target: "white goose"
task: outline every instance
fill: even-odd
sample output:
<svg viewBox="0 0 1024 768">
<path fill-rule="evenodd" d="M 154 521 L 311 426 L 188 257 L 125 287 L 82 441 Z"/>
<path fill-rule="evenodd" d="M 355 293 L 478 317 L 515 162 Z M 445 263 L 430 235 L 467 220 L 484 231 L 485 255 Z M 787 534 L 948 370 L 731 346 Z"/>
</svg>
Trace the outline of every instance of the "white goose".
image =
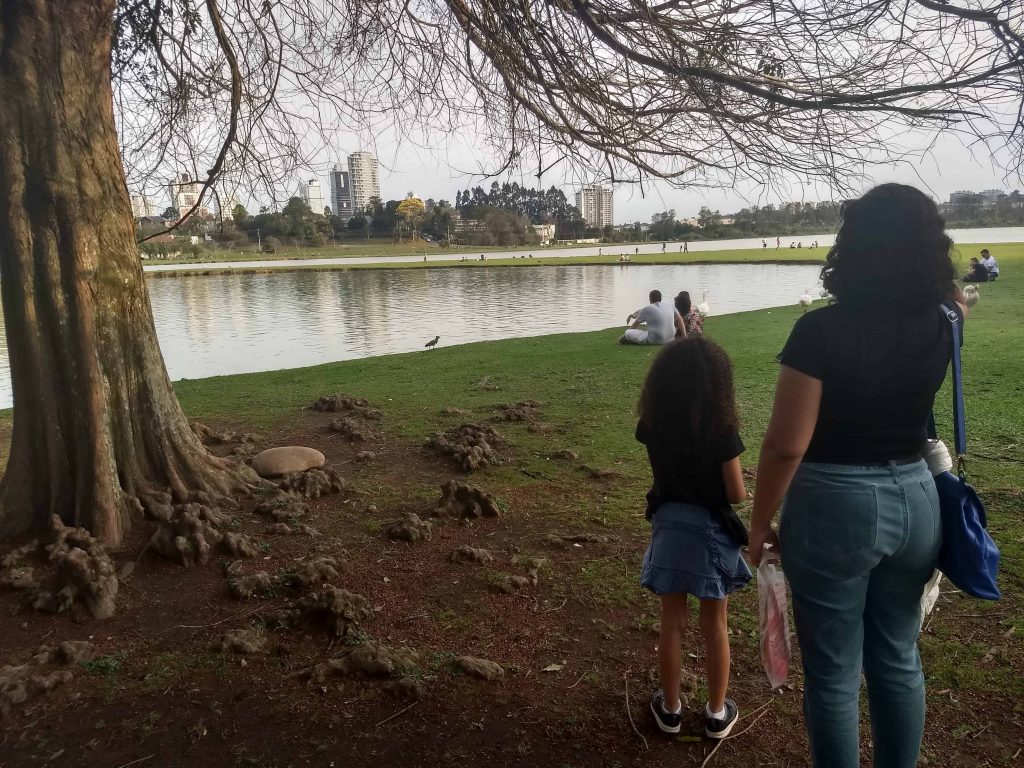
<svg viewBox="0 0 1024 768">
<path fill-rule="evenodd" d="M 965 303 L 969 307 L 973 307 L 980 301 L 980 293 L 978 289 L 975 285 L 968 285 L 963 288 L 963 292 Z"/>
<path fill-rule="evenodd" d="M 804 293 L 799 298 L 799 305 L 803 308 L 803 312 L 806 312 L 808 307 L 812 306 L 814 300 L 810 293 L 810 289 L 805 289 Z"/>
<path fill-rule="evenodd" d="M 706 318 L 710 312 L 710 308 L 707 302 L 707 295 L 711 292 L 707 289 L 703 289 L 702 302 L 697 307 L 698 312 L 702 318 Z"/>
</svg>

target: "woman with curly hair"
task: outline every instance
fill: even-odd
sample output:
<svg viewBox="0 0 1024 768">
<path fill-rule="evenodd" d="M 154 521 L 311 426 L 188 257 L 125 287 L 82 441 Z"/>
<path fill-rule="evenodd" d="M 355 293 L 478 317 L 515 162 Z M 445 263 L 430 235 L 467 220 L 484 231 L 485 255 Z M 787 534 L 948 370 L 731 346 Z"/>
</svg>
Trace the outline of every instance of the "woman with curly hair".
<svg viewBox="0 0 1024 768">
<path fill-rule="evenodd" d="M 704 642 L 708 697 L 704 713 L 705 735 L 718 740 L 727 737 L 739 717 L 736 704 L 726 697 L 729 679 L 730 653 L 727 624 L 728 594 L 748 583 L 752 576 L 740 553 L 748 534 L 730 505 L 744 501 L 745 494 L 739 458 L 744 448 L 739 437 L 731 365 L 724 350 L 701 336 L 671 342 L 653 361 L 641 395 L 636 438 L 646 446 L 654 480 L 647 497 L 647 516 L 653 525 L 650 544 L 644 557 L 641 584 L 661 597 L 661 621 L 658 654 L 662 689 L 652 697 L 651 709 L 659 729 L 669 734 L 679 733 L 681 725 L 680 679 L 682 642 L 688 623 L 688 594 L 700 601 L 700 627 Z"/>
<path fill-rule="evenodd" d="M 875 766 L 911 768 L 917 764 L 925 717 L 924 679 L 917 647 L 922 591 L 935 566 L 942 535 L 936 486 L 922 456 L 930 411 L 951 359 L 952 312 L 961 323 L 967 314 L 950 256 L 951 243 L 934 202 L 913 187 L 886 183 L 844 207 L 842 226 L 822 272 L 823 285 L 836 299 L 831 305 L 801 316 L 778 358 L 781 365 L 773 411 L 760 456 L 751 526 L 750 558 L 757 565 L 765 545 L 779 547 L 793 596 L 793 606 L 804 671 L 804 709 L 813 765 L 841 768 L 859 767 L 859 698 L 862 670 L 867 682 Z M 781 502 L 782 512 L 778 537 L 770 525 Z"/>
</svg>

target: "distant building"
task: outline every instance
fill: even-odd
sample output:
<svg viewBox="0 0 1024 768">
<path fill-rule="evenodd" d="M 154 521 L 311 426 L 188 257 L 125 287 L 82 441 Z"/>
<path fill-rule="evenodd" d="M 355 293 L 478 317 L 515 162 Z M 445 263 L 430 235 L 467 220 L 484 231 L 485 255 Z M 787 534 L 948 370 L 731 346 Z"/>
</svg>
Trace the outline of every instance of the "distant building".
<svg viewBox="0 0 1024 768">
<path fill-rule="evenodd" d="M 537 224 L 535 225 L 531 225 L 531 230 L 538 236 L 540 245 L 548 245 L 554 240 L 556 228 L 555 224 Z"/>
<path fill-rule="evenodd" d="M 985 206 L 993 206 L 998 202 L 1000 198 L 1005 197 L 1006 193 L 1002 190 L 990 189 L 992 190 L 984 190 L 979 193 L 982 200 L 982 204 Z"/>
<path fill-rule="evenodd" d="M 330 203 L 332 214 L 342 218 L 345 222 L 354 215 L 349 172 L 340 164 L 333 164 L 329 173 Z"/>
<path fill-rule="evenodd" d="M 153 216 L 157 213 L 155 207 L 147 196 L 143 194 L 132 195 L 130 199 L 134 218 L 141 218 Z"/>
<path fill-rule="evenodd" d="M 381 198 L 381 190 L 379 180 L 378 161 L 373 154 L 365 152 L 358 152 L 349 155 L 348 161 L 351 196 L 353 211 L 363 211 L 369 204 L 372 197 Z"/>
<path fill-rule="evenodd" d="M 576 194 L 576 205 L 583 219 L 589 227 L 602 228 L 613 224 L 613 194 L 611 188 L 596 184 L 583 186 Z"/>
<path fill-rule="evenodd" d="M 323 215 L 326 206 L 322 192 L 319 180 L 315 179 L 310 179 L 305 182 L 301 182 L 296 192 L 296 196 L 303 200 L 309 207 L 312 212 L 316 214 Z"/>
<path fill-rule="evenodd" d="M 171 207 L 178 211 L 178 216 L 182 216 L 192 209 L 199 198 L 202 185 L 188 174 L 184 173 L 170 181 L 168 185 L 171 203 Z M 202 206 L 194 212 L 201 217 L 210 217 L 210 211 L 206 206 Z"/>
<path fill-rule="evenodd" d="M 957 206 L 969 203 L 976 197 L 976 193 L 969 191 L 957 191 L 950 194 L 949 201 L 949 206 Z"/>
</svg>

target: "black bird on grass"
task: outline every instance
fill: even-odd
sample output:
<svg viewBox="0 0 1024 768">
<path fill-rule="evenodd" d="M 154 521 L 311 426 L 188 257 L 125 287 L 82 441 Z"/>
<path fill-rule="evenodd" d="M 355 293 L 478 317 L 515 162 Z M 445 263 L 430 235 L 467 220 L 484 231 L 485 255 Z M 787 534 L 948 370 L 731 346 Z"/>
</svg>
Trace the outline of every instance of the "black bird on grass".
<svg viewBox="0 0 1024 768">
<path fill-rule="evenodd" d="M 433 349 L 437 344 L 439 340 L 440 336 L 436 336 L 433 340 L 427 342 L 424 346 L 429 349 Z"/>
</svg>

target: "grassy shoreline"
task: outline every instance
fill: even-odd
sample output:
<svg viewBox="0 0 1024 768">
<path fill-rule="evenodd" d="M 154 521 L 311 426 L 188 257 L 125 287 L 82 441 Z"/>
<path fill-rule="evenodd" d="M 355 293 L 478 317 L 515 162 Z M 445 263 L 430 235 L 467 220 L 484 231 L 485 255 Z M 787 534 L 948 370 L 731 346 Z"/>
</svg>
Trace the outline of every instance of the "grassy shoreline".
<svg viewBox="0 0 1024 768">
<path fill-rule="evenodd" d="M 823 247 L 815 249 L 742 249 L 680 253 L 630 255 L 631 260 L 628 264 L 619 261 L 619 254 L 629 251 L 618 251 L 601 256 L 516 258 L 461 262 L 453 261 L 378 262 L 367 264 L 298 264 L 269 267 L 254 266 L 230 267 L 204 265 L 193 269 L 147 271 L 145 275 L 159 277 L 203 276 L 218 274 L 265 274 L 273 272 L 402 269 L 467 269 L 497 267 L 583 266 L 604 265 L 700 265 L 723 264 L 821 264 L 829 250 Z M 966 243 L 957 245 L 955 258 L 961 271 L 965 271 L 968 258 L 983 247 L 991 248 L 999 260 L 1024 258 L 1024 243 Z"/>
</svg>

